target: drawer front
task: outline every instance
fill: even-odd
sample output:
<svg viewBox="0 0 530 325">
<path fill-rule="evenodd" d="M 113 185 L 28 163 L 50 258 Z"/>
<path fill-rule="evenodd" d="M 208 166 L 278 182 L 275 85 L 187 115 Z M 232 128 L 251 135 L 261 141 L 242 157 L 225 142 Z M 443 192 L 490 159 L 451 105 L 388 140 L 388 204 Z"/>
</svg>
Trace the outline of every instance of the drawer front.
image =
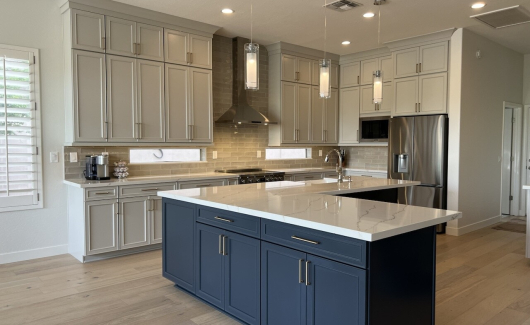
<svg viewBox="0 0 530 325">
<path fill-rule="evenodd" d="M 322 174 L 320 173 L 312 173 L 308 174 L 295 174 L 292 176 L 292 180 L 295 181 L 306 181 L 317 180 L 322 179 Z"/>
<path fill-rule="evenodd" d="M 352 265 L 366 269 L 367 246 L 365 241 L 354 239 L 293 225 L 285 224 L 269 220 L 262 219 L 261 230 L 261 239 L 323 257 Z"/>
<path fill-rule="evenodd" d="M 121 198 L 141 196 L 156 196 L 158 191 L 164 191 L 175 190 L 175 183 L 165 183 L 161 184 L 148 184 L 133 186 L 119 186 L 119 197 Z"/>
<path fill-rule="evenodd" d="M 91 188 L 85 189 L 85 201 L 90 201 L 119 198 L 118 197 L 118 188 L 116 187 L 105 187 L 101 188 Z"/>
<path fill-rule="evenodd" d="M 200 181 L 180 182 L 178 184 L 178 189 L 188 189 L 197 188 L 208 187 L 223 186 L 225 185 L 225 181 L 226 180 L 223 179 L 219 180 L 208 180 Z"/>
<path fill-rule="evenodd" d="M 253 237 L 260 238 L 260 218 L 256 217 L 233 213 L 216 209 L 210 209 L 199 207 L 198 212 L 197 221 L 203 223 L 215 226 L 224 229 L 238 233 Z"/>
</svg>

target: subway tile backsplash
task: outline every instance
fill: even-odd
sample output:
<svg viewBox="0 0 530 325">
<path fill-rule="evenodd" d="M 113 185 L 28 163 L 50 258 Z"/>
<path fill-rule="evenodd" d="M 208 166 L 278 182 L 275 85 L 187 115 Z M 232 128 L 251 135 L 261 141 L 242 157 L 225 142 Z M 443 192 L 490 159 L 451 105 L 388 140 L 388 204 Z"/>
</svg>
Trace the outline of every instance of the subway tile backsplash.
<svg viewBox="0 0 530 325">
<path fill-rule="evenodd" d="M 388 147 L 341 147 L 346 153 L 346 162 L 345 167 L 350 168 L 362 169 L 375 170 L 387 170 Z"/>
</svg>

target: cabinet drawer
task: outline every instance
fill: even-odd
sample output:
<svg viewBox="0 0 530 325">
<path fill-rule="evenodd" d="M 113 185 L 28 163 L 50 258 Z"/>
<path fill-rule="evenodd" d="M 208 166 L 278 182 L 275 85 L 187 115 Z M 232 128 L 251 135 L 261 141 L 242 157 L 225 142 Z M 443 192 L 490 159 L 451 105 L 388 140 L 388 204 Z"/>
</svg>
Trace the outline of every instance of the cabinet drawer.
<svg viewBox="0 0 530 325">
<path fill-rule="evenodd" d="M 156 196 L 158 191 L 164 191 L 175 190 L 175 183 L 167 183 L 163 184 L 148 184 L 136 186 L 119 186 L 119 197 L 122 198 L 140 196 Z"/>
<path fill-rule="evenodd" d="M 118 188 L 116 187 L 104 187 L 102 188 L 89 188 L 85 190 L 85 201 L 90 201 L 108 199 L 118 198 Z"/>
<path fill-rule="evenodd" d="M 246 215 L 213 209 L 198 208 L 197 221 L 203 223 L 211 225 L 245 235 L 260 238 L 260 218 Z"/>
<path fill-rule="evenodd" d="M 317 180 L 322 179 L 322 174 L 320 173 L 311 173 L 309 174 L 294 174 L 292 178 L 293 181 L 306 181 Z"/>
<path fill-rule="evenodd" d="M 338 235 L 331 234 L 298 226 L 290 225 L 268 220 L 262 219 L 261 232 L 261 239 L 267 241 L 303 251 L 309 253 L 317 255 L 348 264 L 364 268 L 366 267 L 366 253 L 367 247 L 366 242 L 359 240 Z"/>
<path fill-rule="evenodd" d="M 182 182 L 178 182 L 178 189 L 187 189 L 198 188 L 207 187 L 224 186 L 225 184 L 225 180 L 223 179 L 221 180 L 212 180 L 196 181 Z"/>
</svg>

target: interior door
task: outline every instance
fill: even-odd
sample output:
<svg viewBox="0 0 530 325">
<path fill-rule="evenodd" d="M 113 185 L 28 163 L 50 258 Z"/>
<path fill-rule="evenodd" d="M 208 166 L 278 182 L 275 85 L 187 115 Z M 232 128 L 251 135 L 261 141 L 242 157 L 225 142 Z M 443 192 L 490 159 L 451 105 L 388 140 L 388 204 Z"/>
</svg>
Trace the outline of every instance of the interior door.
<svg viewBox="0 0 530 325">
<path fill-rule="evenodd" d="M 408 78 L 394 79 L 394 115 L 413 115 L 417 114 L 418 100 L 419 95 L 418 94 L 418 77 L 410 77 Z"/>
<path fill-rule="evenodd" d="M 207 69 L 212 69 L 212 39 L 207 37 L 191 34 L 189 34 L 189 41 L 190 61 L 190 65 L 195 67 Z"/>
<path fill-rule="evenodd" d="M 360 62 L 351 63 L 340 66 L 340 87 L 343 88 L 358 86 L 360 83 Z"/>
<path fill-rule="evenodd" d="M 164 63 L 144 60 L 137 60 L 138 86 L 138 100 L 138 142 L 164 142 L 165 135 L 164 110 Z"/>
<path fill-rule="evenodd" d="M 304 277 L 306 254 L 299 251 L 272 244 L 267 242 L 262 242 L 261 247 L 261 324 L 288 325 L 306 325 L 306 300 L 307 292 Z"/>
<path fill-rule="evenodd" d="M 317 85 L 316 87 L 312 87 L 311 115 L 312 132 L 311 133 L 311 143 L 321 143 L 325 142 L 325 118 L 326 102 L 327 100 L 320 97 L 319 88 Z"/>
<path fill-rule="evenodd" d="M 139 23 L 137 23 L 137 32 L 138 54 L 138 58 L 142 59 L 160 61 L 164 61 L 164 51 L 163 47 L 164 36 L 164 32 L 162 27 L 155 26 Z"/>
<path fill-rule="evenodd" d="M 376 58 L 374 59 L 365 60 L 361 61 L 361 70 L 360 77 L 361 85 L 368 85 L 373 83 L 373 72 L 379 69 L 379 62 L 377 58 Z"/>
<path fill-rule="evenodd" d="M 223 260 L 222 250 L 224 230 L 198 223 L 196 227 L 196 252 L 195 265 L 196 295 L 219 308 L 224 309 L 225 294 Z"/>
<path fill-rule="evenodd" d="M 420 58 L 420 49 L 417 47 L 413 47 L 415 48 L 406 49 L 393 52 L 393 78 L 400 78 L 414 76 L 418 75 L 418 65 Z"/>
<path fill-rule="evenodd" d="M 443 114 L 447 112 L 447 73 L 441 73 L 437 74 L 423 75 L 419 77 L 419 107 L 418 109 L 420 113 L 427 114 L 434 114 L 436 113 Z"/>
<path fill-rule="evenodd" d="M 297 96 L 297 83 L 283 82 L 282 80 L 281 87 L 281 129 L 282 143 L 296 143 L 296 130 Z"/>
<path fill-rule="evenodd" d="M 108 54 L 111 54 L 136 57 L 136 51 L 135 47 L 136 41 L 136 22 L 108 16 L 106 18 L 106 50 Z"/>
<path fill-rule="evenodd" d="M 281 61 L 281 72 L 282 78 L 281 78 L 283 81 L 296 82 L 297 76 L 297 58 L 294 56 L 283 54 L 281 56 L 282 63 Z"/>
<path fill-rule="evenodd" d="M 325 130 L 325 143 L 331 144 L 338 143 L 338 115 L 339 111 L 338 107 L 339 103 L 339 90 L 331 88 L 331 97 L 326 100 L 325 121 L 326 125 Z"/>
<path fill-rule="evenodd" d="M 97 14 L 89 12 L 72 9 L 71 11 L 72 27 L 72 47 L 76 49 L 99 52 L 105 53 L 105 22 L 104 15 Z"/>
<path fill-rule="evenodd" d="M 350 144 L 359 142 L 359 120 L 360 92 L 359 87 L 353 87 L 340 90 L 340 110 L 339 114 L 340 118 L 340 133 L 339 142 L 342 144 Z"/>
<path fill-rule="evenodd" d="M 73 76 L 74 90 L 73 97 L 74 108 L 75 142 L 107 142 L 107 105 L 106 74 L 105 54 L 74 50 L 72 51 L 73 61 Z"/>
<path fill-rule="evenodd" d="M 297 60 L 298 82 L 301 83 L 310 85 L 312 82 L 312 60 L 304 58 L 297 58 Z"/>
<path fill-rule="evenodd" d="M 213 141 L 213 110 L 212 87 L 212 71 L 203 69 L 189 68 L 189 74 L 190 80 L 189 84 L 190 98 L 189 102 L 191 114 L 192 126 L 190 133 L 192 142 L 208 143 Z"/>
<path fill-rule="evenodd" d="M 119 208 L 119 217 L 120 249 L 125 249 L 143 246 L 150 244 L 149 219 L 148 211 L 149 209 L 149 202 L 148 197 L 137 197 L 133 198 L 119 199 L 120 210 Z"/>
<path fill-rule="evenodd" d="M 189 126 L 191 122 L 190 110 L 188 109 L 189 103 L 189 68 L 181 65 L 165 64 L 166 71 L 165 76 L 165 86 L 166 142 L 189 142 Z"/>
<path fill-rule="evenodd" d="M 189 34 L 182 32 L 173 30 L 165 29 L 165 58 L 166 62 L 170 63 L 186 65 L 188 64 L 188 54 L 189 52 L 188 43 Z"/>
<path fill-rule="evenodd" d="M 137 103 L 137 80 L 136 59 L 125 57 L 107 55 L 107 92 L 108 96 L 107 100 L 108 114 L 108 142 L 127 142 L 136 141 L 137 137 L 137 133 L 138 123 L 136 115 Z"/>
<path fill-rule="evenodd" d="M 311 108 L 312 86 L 308 85 L 299 84 L 297 87 L 297 115 L 298 137 L 298 143 L 311 143 Z"/>
</svg>

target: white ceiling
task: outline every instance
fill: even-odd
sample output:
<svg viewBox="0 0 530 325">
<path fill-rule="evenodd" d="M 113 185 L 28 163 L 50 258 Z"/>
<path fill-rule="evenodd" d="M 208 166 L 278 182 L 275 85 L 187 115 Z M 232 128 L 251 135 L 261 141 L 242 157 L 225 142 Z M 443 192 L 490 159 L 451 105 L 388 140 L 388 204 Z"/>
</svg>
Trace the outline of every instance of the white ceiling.
<svg viewBox="0 0 530 325">
<path fill-rule="evenodd" d="M 521 53 L 530 53 L 530 23 L 498 30 L 483 25 L 468 16 L 519 4 L 530 10 L 530 0 L 483 0 L 488 4 L 482 9 L 471 9 L 471 4 L 480 0 L 388 0 L 381 8 L 381 43 L 388 41 L 416 36 L 454 27 L 464 27 L 515 50 Z M 254 40 L 265 45 L 281 41 L 322 50 L 324 46 L 324 0 L 254 0 L 253 4 L 254 20 Z M 230 37 L 239 36 L 250 38 L 250 0 L 113 0 L 123 3 L 223 27 L 216 34 Z M 373 0 L 355 0 L 365 5 L 343 13 L 327 10 L 328 29 L 327 34 L 327 51 L 338 54 L 347 54 L 381 47 L 377 40 L 377 16 L 368 20 L 361 15 L 370 10 L 376 13 L 379 7 L 373 5 Z M 236 12 L 229 15 L 220 13 L 222 8 L 231 8 Z M 345 46 L 340 44 L 344 40 L 351 40 L 351 45 Z"/>
</svg>

